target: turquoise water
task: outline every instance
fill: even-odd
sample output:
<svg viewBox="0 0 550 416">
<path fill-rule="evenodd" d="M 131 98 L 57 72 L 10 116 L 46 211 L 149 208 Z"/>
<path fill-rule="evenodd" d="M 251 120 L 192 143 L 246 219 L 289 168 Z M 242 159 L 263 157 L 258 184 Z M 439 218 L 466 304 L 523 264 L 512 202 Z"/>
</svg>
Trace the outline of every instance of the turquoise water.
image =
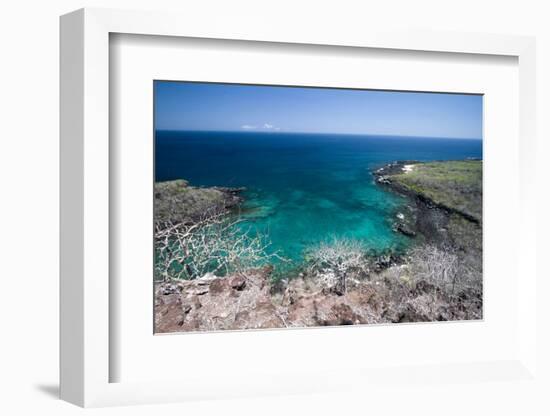
<svg viewBox="0 0 550 416">
<path fill-rule="evenodd" d="M 392 231 L 392 221 L 405 202 L 402 198 L 381 188 L 374 183 L 371 170 L 397 160 L 447 160 L 482 157 L 482 142 L 478 140 L 440 139 L 428 138 L 270 133 L 198 132 L 156 131 L 155 167 L 156 181 L 184 178 L 195 186 L 216 186 L 247 187 L 243 209 L 246 220 L 243 226 L 267 233 L 272 243 L 271 249 L 290 259 L 299 260 L 306 247 L 328 239 L 343 237 L 359 239 L 374 249 L 381 250 L 389 248 L 399 249 L 407 246 L 408 238 Z"/>
</svg>

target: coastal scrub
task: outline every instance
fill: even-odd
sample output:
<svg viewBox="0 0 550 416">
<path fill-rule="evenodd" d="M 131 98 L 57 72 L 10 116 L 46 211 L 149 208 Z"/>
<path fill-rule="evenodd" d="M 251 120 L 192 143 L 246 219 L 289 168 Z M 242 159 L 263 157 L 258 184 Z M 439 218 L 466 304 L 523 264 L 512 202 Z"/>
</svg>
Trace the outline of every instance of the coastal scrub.
<svg viewBox="0 0 550 416">
<path fill-rule="evenodd" d="M 288 327 L 480 319 L 482 312 L 481 161 L 421 162 L 407 161 L 388 165 L 374 172 L 379 185 L 406 196 L 408 207 L 395 215 L 395 231 L 410 238 L 411 248 L 401 253 L 377 251 L 369 242 L 345 238 L 330 238 L 304 250 L 301 263 L 278 271 L 278 255 L 269 252 L 269 236 L 242 231 L 240 213 L 241 189 L 212 187 L 208 188 L 192 187 L 184 179 L 155 184 L 156 264 L 155 307 L 155 332 L 165 332 Z"/>
</svg>

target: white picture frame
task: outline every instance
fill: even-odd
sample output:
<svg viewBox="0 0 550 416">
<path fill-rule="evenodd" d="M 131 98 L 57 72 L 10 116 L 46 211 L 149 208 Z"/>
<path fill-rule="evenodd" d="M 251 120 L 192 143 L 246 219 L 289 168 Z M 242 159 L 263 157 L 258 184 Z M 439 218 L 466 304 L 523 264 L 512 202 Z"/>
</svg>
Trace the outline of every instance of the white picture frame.
<svg viewBox="0 0 550 416">
<path fill-rule="evenodd" d="M 276 23 L 216 20 L 207 24 L 187 15 L 96 9 L 83 9 L 61 17 L 61 337 L 61 398 L 82 407 L 192 400 L 196 399 L 243 397 L 271 394 L 315 393 L 392 383 L 391 379 L 416 380 L 428 384 L 434 380 L 460 379 L 466 382 L 479 383 L 484 380 L 536 380 L 536 281 L 538 277 L 534 259 L 536 243 L 536 217 L 531 214 L 536 203 L 535 190 L 531 178 L 535 168 L 535 42 L 533 38 L 503 35 L 452 33 L 402 32 L 355 29 L 332 31 L 312 25 L 306 33 L 299 27 L 279 27 Z M 167 380 L 132 382 L 114 382 L 110 368 L 119 358 L 111 347 L 110 312 L 115 309 L 109 277 L 115 260 L 110 257 L 110 173 L 113 169 L 109 146 L 110 128 L 110 77 L 109 68 L 110 34 L 120 34 L 261 42 L 395 50 L 426 51 L 444 54 L 500 55 L 518 58 L 519 72 L 519 197 L 518 239 L 513 243 L 518 261 L 516 272 L 523 271 L 518 285 L 516 318 L 518 325 L 517 344 L 505 358 L 458 363 L 418 364 L 413 368 L 367 367 L 332 369 L 321 374 L 299 370 L 294 374 L 268 372 L 263 379 L 235 381 L 235 374 L 219 373 L 215 384 L 196 375 L 181 381 Z M 325 332 L 323 337 L 334 337 L 338 334 Z"/>
</svg>

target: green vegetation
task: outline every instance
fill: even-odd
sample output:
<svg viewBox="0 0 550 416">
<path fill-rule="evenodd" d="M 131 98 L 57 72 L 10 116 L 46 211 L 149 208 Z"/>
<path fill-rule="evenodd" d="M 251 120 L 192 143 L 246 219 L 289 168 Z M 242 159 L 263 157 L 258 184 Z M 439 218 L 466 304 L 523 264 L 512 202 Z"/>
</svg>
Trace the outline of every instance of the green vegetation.
<svg viewBox="0 0 550 416">
<path fill-rule="evenodd" d="M 155 197 L 155 223 L 163 223 L 168 221 L 174 223 L 193 223 L 202 218 L 207 214 L 213 215 L 224 211 L 226 207 L 236 205 L 240 201 L 239 197 L 225 189 L 213 188 L 200 188 L 189 186 L 187 181 L 183 180 L 174 180 L 165 182 L 155 183 L 154 187 Z"/>
<path fill-rule="evenodd" d="M 438 204 L 481 222 L 482 212 L 482 161 L 449 161 L 445 162 L 435 162 L 416 164 L 412 171 L 391 175 L 391 180 L 414 192 L 423 196 Z"/>
<path fill-rule="evenodd" d="M 234 209 L 241 201 L 238 189 L 216 187 L 196 188 L 181 180 L 155 184 L 155 323 L 157 332 L 336 325 L 478 319 L 482 318 L 482 161 L 450 161 L 423 163 L 396 162 L 378 171 L 377 182 L 407 196 L 408 204 L 397 217 L 401 223 L 394 229 L 411 237 L 411 246 L 402 252 L 386 251 L 379 252 L 366 241 L 343 238 L 333 238 L 306 248 L 300 262 L 289 262 L 270 250 L 269 236 L 241 228 L 242 219 Z"/>
</svg>

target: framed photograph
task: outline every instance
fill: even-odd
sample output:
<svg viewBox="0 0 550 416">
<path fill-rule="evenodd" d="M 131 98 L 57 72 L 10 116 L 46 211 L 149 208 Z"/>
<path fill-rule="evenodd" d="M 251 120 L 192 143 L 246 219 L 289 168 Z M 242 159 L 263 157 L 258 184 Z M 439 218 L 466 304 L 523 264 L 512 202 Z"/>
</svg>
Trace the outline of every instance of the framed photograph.
<svg viewBox="0 0 550 416">
<path fill-rule="evenodd" d="M 383 91 L 354 89 L 234 84 L 154 80 L 155 177 L 154 194 L 155 333 L 287 328 L 483 319 L 482 240 L 482 94 Z"/>
<path fill-rule="evenodd" d="M 529 213 L 536 202 L 529 180 L 534 168 L 534 39 L 524 37 L 471 34 L 384 33 L 372 30 L 360 34 L 313 29 L 306 34 L 299 29 L 245 23 L 237 33 L 228 21 L 205 26 L 188 16 L 86 9 L 61 17 L 61 397 L 82 407 L 348 390 L 379 389 L 398 378 L 400 388 L 458 379 L 471 383 L 535 380 L 536 321 L 534 247 L 535 218 Z"/>
</svg>

